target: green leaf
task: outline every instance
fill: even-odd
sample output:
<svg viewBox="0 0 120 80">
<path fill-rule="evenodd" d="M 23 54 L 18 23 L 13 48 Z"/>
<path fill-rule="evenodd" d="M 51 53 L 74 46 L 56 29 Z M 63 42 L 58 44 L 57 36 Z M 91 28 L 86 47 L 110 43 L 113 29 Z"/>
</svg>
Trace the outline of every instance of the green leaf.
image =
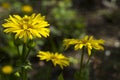
<svg viewBox="0 0 120 80">
<path fill-rule="evenodd" d="M 57 80 L 64 80 L 63 75 L 63 73 L 62 73 L 59 75 Z"/>
<path fill-rule="evenodd" d="M 15 72 L 15 76 L 20 77 L 20 73 L 19 72 Z"/>
</svg>

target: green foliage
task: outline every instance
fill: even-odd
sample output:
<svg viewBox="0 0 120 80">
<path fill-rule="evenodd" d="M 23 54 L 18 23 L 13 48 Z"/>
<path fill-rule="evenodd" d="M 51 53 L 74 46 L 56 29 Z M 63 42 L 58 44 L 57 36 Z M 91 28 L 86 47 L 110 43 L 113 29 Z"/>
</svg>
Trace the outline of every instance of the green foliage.
<svg viewBox="0 0 120 80">
<path fill-rule="evenodd" d="M 89 80 L 89 67 L 83 67 L 80 73 L 79 69 L 78 72 L 77 70 L 74 76 L 76 80 Z"/>
<path fill-rule="evenodd" d="M 46 14 L 46 16 L 49 21 L 49 23 L 52 25 L 50 26 L 51 32 L 50 37 L 47 39 L 36 39 L 36 42 L 30 41 L 29 44 L 25 45 L 25 49 L 21 44 L 24 43 L 19 40 L 15 39 L 9 35 L 7 37 L 6 35 L 2 33 L 3 28 L 0 28 L 0 52 L 2 52 L 2 54 L 0 54 L 0 62 L 4 60 L 3 58 L 6 57 L 7 54 L 9 56 L 6 58 L 10 58 L 10 61 L 1 63 L 1 65 L 9 63 L 13 64 L 14 68 L 14 72 L 10 75 L 9 80 L 13 80 L 11 79 L 18 80 L 21 76 L 27 76 L 21 73 L 31 70 L 31 64 L 24 61 L 24 57 L 25 59 L 27 55 L 28 56 L 27 52 L 29 52 L 28 48 L 33 49 L 33 47 L 37 46 L 35 52 L 34 50 L 32 51 L 31 52 L 29 56 L 34 56 L 36 51 L 40 49 L 45 50 L 62 52 L 63 50 L 62 44 L 64 38 L 78 38 L 85 33 L 85 20 L 76 10 L 72 8 L 72 1 L 70 0 L 41 0 L 40 5 L 42 7 L 35 8 L 34 12 Z M 25 4 L 31 5 L 32 8 L 36 7 L 35 1 L 23 0 L 19 1 L 13 0 L 10 1 L 6 0 L 1 0 L 0 3 L 0 4 L 5 3 L 7 2 L 9 5 L 9 7 L 5 9 L 4 8 L 3 6 L 0 6 L 0 13 L 1 11 L 0 18 L 1 23 L 3 23 L 3 19 L 4 19 L 9 16 L 9 15 L 14 14 L 24 15 L 25 13 L 23 12 L 21 10 L 22 6 Z M 49 80 L 51 73 L 49 66 L 45 66 L 44 68 L 38 69 L 37 73 L 35 76 L 36 79 L 40 79 Z M 64 80 L 62 72 L 58 77 L 58 80 Z M 22 62 L 19 61 L 18 55 L 20 55 Z M 17 55 L 17 49 L 19 53 Z M 21 72 L 21 66 L 23 70 Z M 26 13 L 27 14 L 32 14 L 30 13 Z M 35 45 L 35 43 L 37 44 L 39 45 Z M 76 64 L 76 61 L 72 61 L 75 62 Z M 46 75 L 42 74 L 45 73 Z M 47 74 L 47 78 L 46 76 Z"/>
<path fill-rule="evenodd" d="M 66 1 L 61 1 L 55 2 L 59 5 L 56 5 L 56 6 L 52 8 L 50 14 L 51 14 L 50 17 L 50 21 L 53 23 L 54 28 L 60 31 L 60 34 L 58 34 L 62 36 L 64 33 L 64 37 L 73 37 L 77 38 L 75 37 L 80 37 L 80 34 L 83 33 L 84 33 L 85 24 L 84 22 L 84 18 L 82 16 L 78 15 L 78 12 L 77 11 L 72 9 L 72 5 L 71 0 L 64 0 Z M 71 32 L 73 33 L 75 34 L 71 34 Z M 54 20 L 51 21 L 51 19 L 52 19 Z"/>
<path fill-rule="evenodd" d="M 42 10 L 46 15 L 47 13 L 47 19 L 48 19 L 50 24 L 53 24 L 50 26 L 51 30 L 51 35 L 50 39 L 47 40 L 45 46 L 47 45 L 47 49 L 46 47 L 44 48 L 51 51 L 55 51 L 53 52 L 57 51 L 62 52 L 63 48 L 61 44 L 63 43 L 63 39 L 66 38 L 78 38 L 85 34 L 85 29 L 86 25 L 85 22 L 85 18 L 78 13 L 80 12 L 78 12 L 74 9 L 72 7 L 72 1 L 70 0 L 59 0 L 61 1 L 54 0 L 48 1 L 50 0 L 42 0 L 42 6 L 41 4 Z M 49 10 L 49 14 L 48 12 Z"/>
<path fill-rule="evenodd" d="M 57 80 L 64 80 L 63 75 L 63 73 L 59 73 L 61 74 L 59 75 Z"/>
</svg>

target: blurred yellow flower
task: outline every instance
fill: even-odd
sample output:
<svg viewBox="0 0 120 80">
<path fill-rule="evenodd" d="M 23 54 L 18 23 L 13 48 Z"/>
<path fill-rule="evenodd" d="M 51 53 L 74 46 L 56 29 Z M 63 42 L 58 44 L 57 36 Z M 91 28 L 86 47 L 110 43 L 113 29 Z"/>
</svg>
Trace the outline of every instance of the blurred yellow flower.
<svg viewBox="0 0 120 80">
<path fill-rule="evenodd" d="M 5 2 L 1 4 L 3 8 L 8 9 L 11 7 L 9 3 Z"/>
<path fill-rule="evenodd" d="M 13 67 L 9 65 L 6 65 L 2 67 L 2 72 L 5 74 L 11 74 L 13 71 Z"/>
<path fill-rule="evenodd" d="M 23 5 L 21 9 L 23 13 L 24 12 L 29 13 L 33 11 L 33 10 L 32 6 L 28 5 Z"/>
<path fill-rule="evenodd" d="M 82 39 L 64 39 L 63 43 L 64 41 L 64 44 L 62 45 L 66 46 L 67 49 L 70 45 L 75 45 L 74 48 L 75 50 L 82 49 L 84 47 L 86 47 L 88 52 L 88 55 L 91 55 L 91 50 L 93 49 L 100 50 L 104 50 L 104 47 L 102 45 L 104 44 L 104 40 L 101 39 L 99 40 L 94 39 L 93 36 L 88 37 L 90 36 L 86 36 Z"/>
<path fill-rule="evenodd" d="M 32 14 L 31 16 L 24 15 L 24 17 L 20 17 L 19 15 L 15 15 L 11 16 L 11 14 L 8 19 L 5 19 L 6 23 L 5 23 L 1 25 L 5 28 L 4 31 L 6 33 L 15 33 L 15 38 L 20 38 L 21 40 L 21 37 L 24 41 L 25 43 L 28 39 L 32 39 L 37 37 L 39 38 L 43 37 L 41 36 L 45 37 L 49 36 L 50 29 L 46 26 L 50 26 L 49 25 L 47 21 L 45 21 L 45 17 L 43 16 L 40 15 L 42 14 L 34 14 L 36 13 Z"/>
<path fill-rule="evenodd" d="M 63 69 L 64 65 L 65 67 L 69 65 L 69 59 L 66 57 L 61 53 L 56 53 L 58 52 L 54 53 L 51 53 L 47 51 L 48 52 L 40 51 L 39 50 L 37 57 L 41 58 L 39 59 L 42 60 L 50 61 L 50 59 L 55 67 L 57 64 Z"/>
</svg>

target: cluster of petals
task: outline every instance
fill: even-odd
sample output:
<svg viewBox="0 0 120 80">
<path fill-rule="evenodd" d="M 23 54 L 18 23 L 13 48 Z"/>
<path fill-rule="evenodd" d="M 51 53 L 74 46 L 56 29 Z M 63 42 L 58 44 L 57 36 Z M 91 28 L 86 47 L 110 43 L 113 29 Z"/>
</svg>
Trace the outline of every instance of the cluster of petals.
<svg viewBox="0 0 120 80">
<path fill-rule="evenodd" d="M 64 44 L 63 45 L 67 48 L 72 45 L 74 45 L 74 49 L 76 50 L 81 49 L 84 47 L 86 47 L 88 52 L 88 55 L 91 55 L 91 50 L 93 49 L 100 50 L 104 50 L 103 43 L 104 45 L 104 40 L 101 39 L 97 40 L 92 37 L 94 36 L 86 36 L 82 39 L 64 39 Z"/>
<path fill-rule="evenodd" d="M 45 17 L 43 16 L 40 15 L 42 14 L 37 14 L 33 13 L 31 16 L 25 15 L 22 17 L 18 15 L 14 15 L 12 16 L 10 15 L 8 19 L 5 19 L 5 23 L 2 24 L 2 25 L 4 28 L 4 32 L 9 33 L 13 33 L 15 34 L 15 38 L 23 39 L 25 43 L 28 39 L 32 39 L 38 37 L 38 38 L 45 37 L 49 36 L 50 29 L 46 26 L 50 26 L 49 25 L 47 21 L 45 21 Z"/>
<path fill-rule="evenodd" d="M 62 70 L 64 66 L 65 67 L 69 65 L 69 59 L 62 54 L 63 53 L 59 53 L 55 52 L 57 53 L 52 53 L 48 51 L 44 52 L 45 51 L 39 51 L 37 57 L 41 58 L 39 59 L 41 60 L 52 61 L 52 62 L 54 66 L 59 65 L 61 68 Z"/>
</svg>

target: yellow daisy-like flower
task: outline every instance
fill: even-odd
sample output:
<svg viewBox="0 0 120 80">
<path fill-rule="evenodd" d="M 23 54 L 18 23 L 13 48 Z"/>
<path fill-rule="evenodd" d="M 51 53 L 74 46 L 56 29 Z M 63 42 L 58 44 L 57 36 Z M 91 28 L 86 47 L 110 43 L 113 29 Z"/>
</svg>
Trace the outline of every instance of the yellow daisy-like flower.
<svg viewBox="0 0 120 80">
<path fill-rule="evenodd" d="M 43 37 L 41 36 L 45 37 L 49 36 L 50 29 L 46 27 L 50 25 L 47 23 L 49 22 L 45 21 L 45 17 L 43 16 L 40 15 L 42 14 L 34 14 L 36 13 L 32 14 L 31 16 L 24 15 L 24 17 L 20 17 L 19 15 L 15 15 L 11 16 L 11 14 L 8 19 L 5 19 L 6 23 L 2 24 L 2 25 L 5 29 L 4 28 L 4 32 L 9 33 L 15 33 L 15 38 L 21 38 L 19 39 L 23 38 L 25 43 L 28 39 L 32 39 L 37 37 L 39 38 Z"/>
<path fill-rule="evenodd" d="M 8 65 L 2 67 L 2 72 L 5 74 L 11 74 L 13 70 L 12 66 Z"/>
<path fill-rule="evenodd" d="M 100 50 L 104 50 L 103 46 L 102 45 L 104 44 L 104 40 L 101 39 L 99 40 L 94 39 L 93 36 L 88 37 L 90 36 L 86 36 L 82 39 L 64 39 L 64 47 L 65 45 L 67 49 L 70 45 L 75 45 L 74 48 L 75 50 L 82 49 L 84 47 L 86 47 L 88 51 L 88 55 L 91 55 L 91 50 L 93 49 Z"/>
<path fill-rule="evenodd" d="M 23 5 L 21 9 L 23 13 L 24 12 L 29 13 L 33 11 L 33 10 L 32 6 L 28 5 Z"/>
<path fill-rule="evenodd" d="M 41 58 L 39 59 L 41 60 L 52 61 L 53 65 L 56 66 L 58 64 L 63 70 L 64 65 L 65 67 L 69 65 L 69 59 L 62 54 L 60 53 L 61 54 L 57 53 L 51 53 L 47 51 L 48 52 L 40 51 L 39 50 L 37 57 Z"/>
</svg>

